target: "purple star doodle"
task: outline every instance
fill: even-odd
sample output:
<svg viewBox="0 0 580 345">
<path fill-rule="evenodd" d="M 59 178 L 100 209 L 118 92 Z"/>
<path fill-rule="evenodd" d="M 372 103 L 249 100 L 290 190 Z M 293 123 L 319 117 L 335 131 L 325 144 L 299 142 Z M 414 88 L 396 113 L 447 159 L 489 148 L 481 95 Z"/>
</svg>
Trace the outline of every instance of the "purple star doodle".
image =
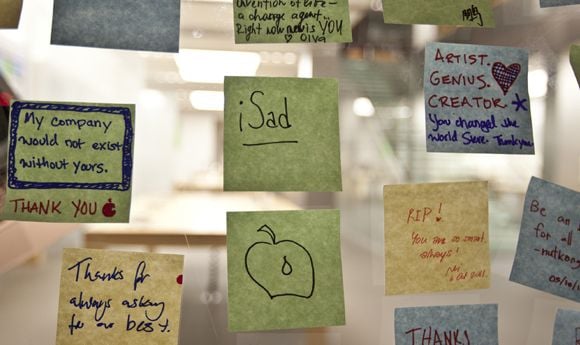
<svg viewBox="0 0 580 345">
<path fill-rule="evenodd" d="M 516 107 L 515 111 L 517 112 L 521 107 L 524 111 L 528 111 L 528 108 L 523 104 L 529 100 L 525 98 L 521 98 L 520 100 L 520 97 L 518 93 L 516 93 L 516 100 L 515 100 L 510 103 L 516 106 Z"/>
</svg>

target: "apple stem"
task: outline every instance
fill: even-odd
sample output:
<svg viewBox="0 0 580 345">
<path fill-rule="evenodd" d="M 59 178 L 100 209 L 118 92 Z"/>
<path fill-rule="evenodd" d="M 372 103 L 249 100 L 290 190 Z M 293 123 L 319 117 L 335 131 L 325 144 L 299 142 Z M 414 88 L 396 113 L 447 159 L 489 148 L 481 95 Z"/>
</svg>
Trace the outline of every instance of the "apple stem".
<svg viewBox="0 0 580 345">
<path fill-rule="evenodd" d="M 268 225 L 264 224 L 264 225 L 260 227 L 257 231 L 260 232 L 265 232 L 269 235 L 272 240 L 272 243 L 275 244 L 277 243 L 275 234 L 271 228 Z"/>
</svg>

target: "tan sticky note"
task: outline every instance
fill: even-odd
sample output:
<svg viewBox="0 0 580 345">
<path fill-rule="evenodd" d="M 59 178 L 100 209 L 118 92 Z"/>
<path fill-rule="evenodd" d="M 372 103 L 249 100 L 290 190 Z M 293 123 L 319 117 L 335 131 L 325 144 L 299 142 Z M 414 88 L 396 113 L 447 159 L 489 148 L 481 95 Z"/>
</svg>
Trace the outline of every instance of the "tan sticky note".
<svg viewBox="0 0 580 345">
<path fill-rule="evenodd" d="M 0 28 L 7 28 L 12 29 L 17 28 L 19 23 L 22 7 L 22 0 L 0 0 Z"/>
<path fill-rule="evenodd" d="M 158 254 L 119 252 L 85 249 L 64 249 L 62 264 L 56 345 L 71 345 L 84 344 L 101 345 L 110 344 L 169 345 L 178 343 L 182 286 L 183 256 Z"/>
<path fill-rule="evenodd" d="M 391 295 L 488 288 L 490 284 L 490 266 L 488 224 L 488 203 L 487 182 L 461 182 L 455 183 L 416 184 L 384 186 L 385 244 L 385 295 Z"/>
</svg>

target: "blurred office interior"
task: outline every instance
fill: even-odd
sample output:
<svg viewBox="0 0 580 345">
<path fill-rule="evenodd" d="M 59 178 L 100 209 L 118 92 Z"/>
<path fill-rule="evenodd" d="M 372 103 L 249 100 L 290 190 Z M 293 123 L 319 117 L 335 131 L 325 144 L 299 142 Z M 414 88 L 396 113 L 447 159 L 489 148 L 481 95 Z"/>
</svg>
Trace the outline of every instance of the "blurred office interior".
<svg viewBox="0 0 580 345">
<path fill-rule="evenodd" d="M 0 30 L 0 73 L 13 93 L 20 99 L 109 103 L 133 103 L 137 105 L 132 217 L 129 226 L 57 225 L 3 221 L 0 225 L 0 344 L 55 344 L 61 249 L 65 247 L 94 247 L 118 250 L 138 250 L 185 254 L 185 265 L 180 344 L 394 344 L 393 313 L 395 307 L 448 304 L 499 303 L 500 344 L 549 345 L 556 308 L 578 308 L 578 304 L 507 281 L 516 247 L 525 192 L 531 176 L 537 176 L 571 189 L 580 190 L 580 93 L 568 59 L 569 45 L 580 42 L 580 5 L 539 9 L 538 0 L 493 0 L 496 29 L 475 29 L 426 25 L 384 25 L 380 0 L 349 0 L 354 42 L 347 44 L 233 44 L 232 1 L 208 0 L 182 0 L 180 53 L 173 54 L 57 46 L 50 45 L 52 1 L 26 0 L 19 30 Z M 341 210 L 342 259 L 347 325 L 336 327 L 270 332 L 231 333 L 227 331 L 227 294 L 225 238 L 225 210 L 336 208 Z M 340 122 L 343 192 L 334 193 L 226 193 L 222 192 L 223 75 L 338 78 L 340 87 Z M 382 186 L 387 184 L 481 180 L 489 181 L 489 225 L 492 265 L 491 289 L 407 296 L 384 296 L 383 217 Z M 423 90 L 423 54 L 425 43 L 435 41 L 520 47 L 529 50 L 529 88 L 536 155 L 507 155 L 426 153 Z M 115 231 L 156 232 L 166 230 L 187 235 L 135 243 L 115 235 Z M 6 136 L 5 122 L 0 134 Z"/>
</svg>

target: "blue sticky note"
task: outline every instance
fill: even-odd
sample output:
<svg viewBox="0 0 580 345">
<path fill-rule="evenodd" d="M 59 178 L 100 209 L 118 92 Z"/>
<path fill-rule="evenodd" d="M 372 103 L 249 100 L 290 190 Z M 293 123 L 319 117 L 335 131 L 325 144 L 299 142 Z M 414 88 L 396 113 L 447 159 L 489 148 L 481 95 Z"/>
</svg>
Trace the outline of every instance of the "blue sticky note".
<svg viewBox="0 0 580 345">
<path fill-rule="evenodd" d="M 51 44 L 61 45 L 121 49 L 150 51 L 173 52 L 178 52 L 179 48 L 180 18 L 180 0 L 54 0 L 54 5 Z"/>
<path fill-rule="evenodd" d="M 543 180 L 532 176 L 526 195 L 517 250 L 511 273 L 510 280 L 530 287 L 579 302 L 580 296 L 580 193 Z"/>
<path fill-rule="evenodd" d="M 570 310 L 558 309 L 556 316 L 554 325 L 552 345 L 580 345 L 580 310 Z"/>
<path fill-rule="evenodd" d="M 544 8 L 545 7 L 567 6 L 568 5 L 580 4 L 580 0 L 540 0 L 540 7 Z"/>
<path fill-rule="evenodd" d="M 466 305 L 400 308 L 395 309 L 395 345 L 426 345 L 459 344 L 498 345 L 498 304 L 487 304 L 485 305 Z"/>
<path fill-rule="evenodd" d="M 534 154 L 534 143 L 530 110 L 530 98 L 527 91 L 528 53 L 522 49 L 475 45 L 438 43 L 431 43 L 426 46 L 425 57 L 424 82 L 427 152 L 491 153 L 514 154 Z"/>
</svg>

